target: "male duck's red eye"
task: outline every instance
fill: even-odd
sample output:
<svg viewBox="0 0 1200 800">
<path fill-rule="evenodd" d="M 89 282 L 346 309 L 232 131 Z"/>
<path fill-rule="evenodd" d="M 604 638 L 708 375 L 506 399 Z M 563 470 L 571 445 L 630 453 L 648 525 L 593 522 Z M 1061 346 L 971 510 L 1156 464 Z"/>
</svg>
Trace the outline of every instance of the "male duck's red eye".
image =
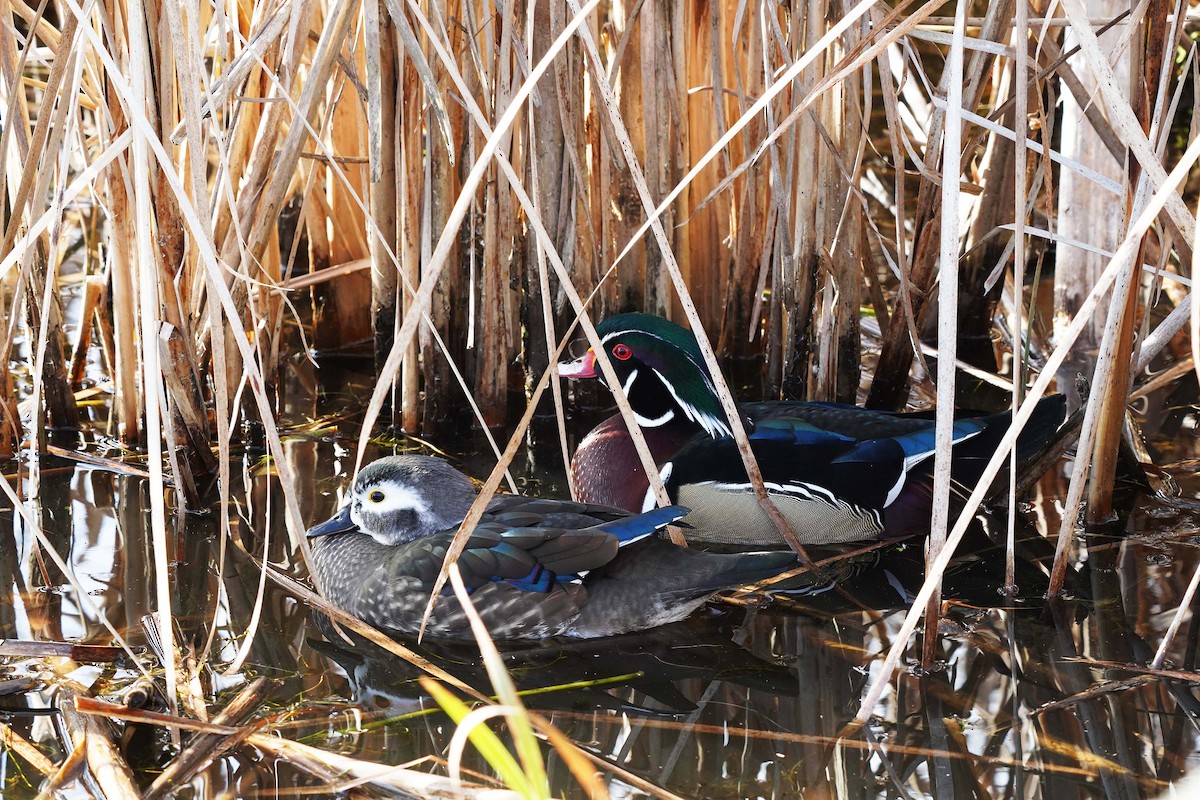
<svg viewBox="0 0 1200 800">
<path fill-rule="evenodd" d="M 618 344 L 613 347 L 612 353 L 618 360 L 627 360 L 631 357 L 632 353 L 631 349 L 626 344 Z"/>
</svg>

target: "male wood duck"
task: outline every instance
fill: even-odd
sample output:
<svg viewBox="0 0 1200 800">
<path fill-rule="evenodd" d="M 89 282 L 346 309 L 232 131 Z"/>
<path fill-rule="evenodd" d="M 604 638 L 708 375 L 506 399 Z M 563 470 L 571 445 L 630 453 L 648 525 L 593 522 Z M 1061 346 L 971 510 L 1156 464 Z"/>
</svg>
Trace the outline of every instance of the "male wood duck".
<svg viewBox="0 0 1200 800">
<path fill-rule="evenodd" d="M 804 545 L 823 545 L 894 538 L 928 532 L 931 509 L 935 424 L 932 412 L 888 413 L 846 405 L 798 402 L 760 402 L 738 406 L 769 494 Z M 694 510 L 686 517 L 688 540 L 739 546 L 784 546 L 785 540 L 757 504 L 708 369 L 691 332 L 656 316 L 632 313 L 609 317 L 596 327 L 672 500 Z M 581 500 L 633 510 L 653 507 L 653 496 L 624 422 L 619 412 L 596 427 L 580 444 L 570 466 Z M 1011 416 L 1007 412 L 991 415 L 963 415 L 954 423 L 953 476 L 956 486 L 974 486 L 1008 426 Z M 1043 399 L 1017 443 L 1019 461 L 1040 452 L 1064 419 L 1066 405 L 1061 395 Z M 558 366 L 561 376 L 605 381 L 597 369 L 593 350 L 578 359 Z"/>
<path fill-rule="evenodd" d="M 637 631 L 681 620 L 718 592 L 769 578 L 797 565 L 791 552 L 715 554 L 677 547 L 653 534 L 687 514 L 687 509 L 673 505 L 637 515 L 600 505 L 518 496 L 498 496 L 492 500 L 457 562 L 473 603 L 494 639 L 591 638 Z M 469 479 L 441 459 L 404 454 L 377 460 L 360 471 L 348 502 L 337 515 L 307 532 L 313 543 L 313 565 L 328 600 L 374 625 L 407 635 L 417 635 L 430 593 L 448 547 L 477 494 Z M 470 638 L 469 624 L 456 598 L 448 592 L 435 606 L 425 635 L 442 638 Z"/>
</svg>

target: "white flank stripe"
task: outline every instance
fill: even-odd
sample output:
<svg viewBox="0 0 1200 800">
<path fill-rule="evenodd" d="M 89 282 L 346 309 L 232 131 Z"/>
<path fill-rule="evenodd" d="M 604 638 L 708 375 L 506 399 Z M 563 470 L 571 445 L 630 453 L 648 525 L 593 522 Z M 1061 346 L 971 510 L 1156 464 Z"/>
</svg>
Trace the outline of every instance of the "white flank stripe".
<svg viewBox="0 0 1200 800">
<path fill-rule="evenodd" d="M 641 509 L 643 513 L 647 512 L 653 509 L 657 506 L 657 499 L 653 487 L 648 487 Z M 664 485 L 669 481 L 673 468 L 673 462 L 667 462 L 662 468 L 660 472 L 660 479 Z"/>
<path fill-rule="evenodd" d="M 904 472 L 908 472 L 912 467 L 926 460 L 935 453 L 935 449 L 931 449 L 905 458 L 904 465 Z M 953 440 L 952 444 L 956 445 L 981 433 L 982 429 L 969 432 Z"/>
</svg>

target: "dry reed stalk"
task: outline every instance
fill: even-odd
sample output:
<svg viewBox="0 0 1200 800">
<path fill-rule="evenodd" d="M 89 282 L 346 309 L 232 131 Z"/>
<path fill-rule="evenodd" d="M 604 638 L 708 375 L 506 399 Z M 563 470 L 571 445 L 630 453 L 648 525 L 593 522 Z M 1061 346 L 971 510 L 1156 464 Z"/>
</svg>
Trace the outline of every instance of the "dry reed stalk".
<svg viewBox="0 0 1200 800">
<path fill-rule="evenodd" d="M 208 763 L 219 756 L 221 752 L 235 746 L 255 731 L 255 727 L 244 727 L 241 734 L 236 734 L 232 737 L 223 737 L 213 734 L 199 734 L 190 741 L 185 749 L 168 764 L 145 792 L 145 797 L 149 800 L 162 796 L 167 790 L 186 783 Z M 211 721 L 215 725 L 240 727 L 257 710 L 277 683 L 269 679 L 260 677 L 248 684 Z"/>
<path fill-rule="evenodd" d="M 283 739 L 266 733 L 252 733 L 245 738 L 247 743 L 271 757 L 283 760 L 323 780 L 330 790 L 343 791 L 362 784 L 372 784 L 409 795 L 434 800 L 471 800 L 477 797 L 481 800 L 519 800 L 522 796 L 514 792 L 496 788 L 462 784 L 447 778 L 410 769 L 353 758 L 329 752 L 299 742 Z"/>
<path fill-rule="evenodd" d="M 969 521 L 1008 455 L 1020 432 L 1053 379 L 1054 371 L 1065 361 L 1075 341 L 1104 295 L 1114 283 L 1121 267 L 1137 251 L 1141 237 L 1161 210 L 1168 207 L 1176 186 L 1200 155 L 1200 138 L 1191 144 L 1162 187 L 1156 190 L 1148 202 L 1145 210 L 1134 223 L 1111 260 L 1045 364 L 1042 372 L 1029 390 L 1010 428 L 1006 433 L 971 494 L 935 563 L 928 569 L 926 580 L 917 594 L 878 675 L 867 690 L 855 720 L 856 726 L 865 723 L 872 713 L 894 671 L 939 580 L 967 529 Z M 1060 533 L 1049 591 L 1053 597 L 1060 591 L 1066 568 L 1066 552 L 1072 537 L 1067 530 Z M 1064 529 L 1073 524 L 1069 509 L 1063 517 Z"/>
<path fill-rule="evenodd" d="M 335 164 L 316 162 L 309 167 L 316 173 L 315 185 L 329 192 L 328 223 L 336 233 L 329 241 L 329 256 L 334 264 L 370 257 L 377 268 L 394 275 L 394 267 L 382 265 L 382 259 L 389 256 L 396 229 L 391 200 L 382 200 L 384 193 L 394 198 L 394 189 L 379 192 L 381 200 L 375 200 L 373 192 L 368 192 L 372 171 L 379 170 L 382 177 L 386 165 L 375 159 L 369 166 L 358 164 L 337 165 L 338 179 L 334 179 Z M 306 94 L 315 84 L 328 94 L 321 139 L 327 139 L 330 153 L 367 153 L 370 160 L 374 156 L 369 140 L 368 122 L 358 91 L 362 76 L 368 79 L 368 107 L 376 102 L 371 94 L 372 80 L 380 77 L 378 67 L 373 76 L 365 72 L 365 52 L 360 39 L 364 32 L 351 14 L 342 9 L 338 13 L 347 16 L 345 25 L 355 27 L 354 35 L 343 32 L 353 60 L 346 60 L 337 74 L 307 76 L 304 85 Z M 333 347 L 340 343 L 370 341 L 375 334 L 374 315 L 366 310 L 374 307 L 374 270 L 371 276 L 359 274 L 319 287 L 322 314 L 314 329 L 314 344 L 318 347 Z M 292 120 L 281 153 L 288 154 L 292 131 L 303 131 L 298 119 Z M 368 216 L 379 225 L 383 240 L 366 236 Z M 290 189 L 284 181 L 278 181 L 280 193 Z M 295 138 L 294 147 L 301 148 L 305 137 Z M 347 74 L 347 66 L 353 66 L 358 74 Z"/>
<path fill-rule="evenodd" d="M 1103 341 L 1108 349 L 1102 349 L 1099 359 L 1104 359 L 1109 349 L 1113 349 L 1112 379 L 1098 381 L 1098 390 L 1102 397 L 1100 429 L 1090 458 L 1091 466 L 1087 498 L 1087 521 L 1096 524 L 1112 515 L 1112 496 L 1117 470 L 1118 453 L 1127 418 L 1126 410 L 1133 377 L 1131 373 L 1139 302 L 1138 289 L 1142 282 L 1143 253 L 1147 244 L 1143 241 L 1143 247 L 1135 255 L 1128 276 L 1125 302 L 1114 322 L 1110 313 L 1109 326 L 1115 326 L 1114 341 L 1110 344 L 1107 335 Z M 1171 119 L 1166 117 L 1169 75 L 1162 54 L 1162 41 L 1173 42 L 1175 38 L 1166 39 L 1166 3 L 1154 3 L 1148 12 L 1154 16 L 1135 28 L 1135 37 L 1144 40 L 1144 47 L 1131 47 L 1134 61 L 1130 74 L 1145 75 L 1147 79 L 1134 82 L 1131 87 L 1131 101 L 1145 133 L 1163 142 L 1162 131 L 1171 126 Z M 1146 182 L 1139 179 L 1138 164 L 1130 164 L 1130 186 L 1137 186 L 1136 194 L 1131 198 L 1134 216 L 1140 211 L 1147 191 Z M 1096 369 L 1097 377 L 1101 374 L 1099 363 Z"/>
<path fill-rule="evenodd" d="M 1020 38 L 1021 26 L 1013 25 L 1013 35 L 1017 36 L 1017 58 L 1012 70 L 1004 70 L 996 98 L 1003 97 L 1006 89 L 1009 97 L 1000 108 L 990 113 L 990 119 L 999 120 L 999 127 L 980 126 L 974 130 L 974 139 L 986 137 L 983 144 L 986 148 L 980 158 L 987 165 L 979 180 L 980 191 L 962 259 L 958 341 L 960 357 L 966 362 L 989 372 L 997 371 L 997 361 L 992 339 L 994 311 L 1003 288 L 997 279 L 1000 270 L 1006 270 L 1009 257 L 1021 275 L 1024 269 L 1024 247 L 1020 259 L 1014 252 L 1018 232 L 1010 238 L 994 234 L 1017 216 L 1016 208 L 1024 209 L 1029 201 L 1025 194 L 1028 183 L 1028 167 L 1025 131 L 1028 97 L 1018 93 L 1029 88 L 1028 53 L 1022 49 L 1026 40 Z M 989 9 L 989 29 L 980 32 L 981 36 L 1003 39 L 1009 35 L 1004 28 L 1007 22 L 1006 11 L 993 12 Z M 1023 0 L 1016 0 L 1022 10 L 1028 10 Z M 1003 62 L 997 60 L 993 71 L 1000 69 Z M 1022 187 L 1019 198 L 1015 190 L 1018 184 Z M 1004 140 L 1011 137 L 1014 142 L 1011 146 Z M 966 152 L 973 150 L 969 142 Z M 1024 282 L 1014 282 L 1019 288 Z M 972 405 L 968 398 L 963 404 Z M 960 390 L 960 397 L 968 394 Z"/>
<path fill-rule="evenodd" d="M 933 487 L 933 508 L 926 554 L 926 574 L 932 577 L 934 573 L 932 568 L 946 542 L 952 483 L 951 473 L 955 415 L 954 398 L 957 373 L 954 361 L 957 353 L 959 300 L 959 203 L 960 191 L 962 120 L 959 111 L 963 105 L 963 38 L 965 34 L 965 3 L 956 6 L 955 25 L 946 70 L 948 89 L 947 108 L 942 131 L 940 240 L 938 289 L 938 346 L 937 385 L 939 401 L 936 412 Z M 937 659 L 938 630 L 941 613 L 941 583 L 940 576 L 931 593 L 925 616 L 926 623 L 923 651 L 923 664 L 930 666 Z"/>
<path fill-rule="evenodd" d="M 80 314 L 79 333 L 72 353 L 69 379 L 72 390 L 77 391 L 81 389 L 89 350 L 92 343 L 93 326 L 101 313 L 102 294 L 105 288 L 105 281 L 101 276 L 87 275 L 84 284 L 84 297 Z M 2 311 L 0 311 L 0 327 L 3 323 Z"/>
<path fill-rule="evenodd" d="M 54 775 L 57 771 L 55 765 L 35 746 L 6 724 L 0 721 L 0 744 L 18 755 L 31 766 L 43 775 L 48 777 Z"/>
<path fill-rule="evenodd" d="M 106 205 L 109 215 L 110 234 L 106 270 L 111 282 L 113 343 L 113 360 L 109 366 L 116 387 L 112 416 L 115 426 L 114 434 L 125 444 L 137 444 L 141 438 L 144 407 L 137 353 L 138 327 L 133 276 L 135 271 L 132 247 L 135 238 L 132 228 L 135 216 L 128 194 L 130 176 L 128 162 L 122 159 L 106 171 Z M 104 90 L 111 121 L 110 125 L 99 127 L 102 140 L 115 141 L 128 134 L 128 123 L 115 87 L 106 79 Z M 119 24 L 107 32 L 118 49 L 125 46 L 125 30 Z M 107 19 L 115 19 L 116 4 L 110 0 L 104 4 Z M 77 17 L 69 14 L 67 18 L 77 24 Z"/>
<path fill-rule="evenodd" d="M 79 743 L 72 748 L 57 770 L 41 785 L 36 800 L 49 800 L 56 797 L 60 788 L 76 778 L 83 769 L 86 763 L 86 740 Z"/>
<path fill-rule="evenodd" d="M 60 266 L 64 206 L 61 194 L 56 193 L 46 209 L 44 198 L 50 196 L 50 175 L 68 172 L 67 150 L 63 145 L 77 115 L 79 92 L 73 92 L 54 106 L 45 148 L 45 169 L 40 170 L 30 200 L 29 212 L 32 218 L 41 210 L 43 219 L 48 213 L 55 221 L 47 237 L 36 242 L 32 262 L 33 285 L 42 285 L 40 305 L 32 303 L 38 295 L 30 291 L 30 329 L 37 329 L 37 352 L 34 369 L 35 397 L 44 389 L 47 414 L 53 426 L 61 430 L 77 430 L 79 418 L 67 372 L 66 343 L 62 334 L 63 314 L 61 299 L 56 291 Z M 72 85 L 78 84 L 83 62 L 72 47 L 75 41 L 73 33 L 69 40 L 65 36 L 59 45 L 70 52 L 66 59 L 56 59 L 53 76 L 60 61 L 64 62 L 63 72 Z M 40 114 L 48 111 L 44 103 Z"/>
<path fill-rule="evenodd" d="M 419 125 L 402 125 L 396 131 L 395 175 L 397 250 L 401 275 L 408 286 L 419 284 L 419 268 L 421 261 L 422 200 L 425 170 L 420 156 L 424 135 Z M 436 81 L 402 9 L 393 10 L 390 0 L 388 6 L 389 24 L 400 30 L 404 56 L 413 63 L 422 80 L 414 80 L 411 69 L 402 69 L 396 81 L 397 98 L 392 102 L 407 115 L 409 110 L 421 105 L 421 98 L 428 96 L 438 97 Z M 421 373 L 417 350 L 411 347 L 406 354 L 401 374 L 401 426 L 410 431 L 419 429 L 422 418 L 419 393 Z M 390 302 L 391 316 L 383 309 L 384 298 L 399 291 L 397 279 L 390 279 L 391 287 L 377 286 L 375 293 L 380 307 L 375 316 L 375 333 L 377 345 L 387 340 L 387 349 L 379 349 L 376 353 L 389 352 L 396 329 L 396 321 L 408 307 L 407 295 L 401 292 Z M 453 157 L 449 118 L 445 122 L 448 156 Z M 446 324 L 444 318 L 434 323 L 435 327 Z M 427 359 L 430 370 L 435 359 Z M 382 329 L 386 324 L 386 335 Z"/>
<path fill-rule="evenodd" d="M 1115 250 L 1127 221 L 1124 189 L 1118 194 L 1099 193 L 1076 173 L 1070 170 L 1062 172 L 1057 194 L 1057 232 L 1064 237 L 1092 242 L 1109 251 Z M 1062 125 L 1062 153 L 1120 184 L 1124 175 L 1124 152 L 1118 137 L 1113 152 L 1080 109 L 1096 106 L 1094 117 L 1102 110 L 1094 99 L 1097 79 L 1087 70 L 1078 70 L 1085 58 L 1078 54 L 1072 61 L 1079 62 L 1072 74 L 1081 89 L 1078 101 L 1074 92 L 1064 96 L 1064 115 Z M 1103 258 L 1076 248 L 1068 248 L 1057 256 L 1055 271 L 1055 325 L 1060 328 L 1073 316 L 1105 262 Z M 1086 330 L 1078 351 L 1065 368 L 1059 382 L 1067 392 L 1073 391 L 1076 375 L 1090 372 L 1104 331 L 1105 321 L 1096 317 Z M 1089 16 L 1111 16 L 1124 10 L 1111 0 L 1088 0 L 1086 11 Z M 1127 94 L 1130 86 L 1131 68 L 1128 58 L 1119 58 L 1114 66 L 1120 92 Z M 1120 29 L 1105 34 L 1103 49 L 1107 59 L 1120 44 Z M 1072 26 L 1067 33 L 1077 30 Z"/>
<path fill-rule="evenodd" d="M 160 304 L 159 288 L 161 252 L 154 247 L 155 233 L 151 208 L 151 160 L 146 139 L 154 135 L 148 122 L 154 115 L 149 93 L 149 46 L 141 2 L 128 4 L 129 59 L 128 68 L 132 78 L 130 102 L 145 104 L 137 108 L 139 119 L 132 120 L 134 133 L 131 149 L 135 249 L 138 265 L 136 275 L 141 353 L 142 383 L 146 407 L 145 422 L 150 480 L 151 530 L 154 555 L 154 575 L 160 632 L 163 642 L 167 702 L 172 711 L 177 708 L 177 676 L 174 655 L 174 621 L 172 613 L 173 598 L 168 565 L 174 559 L 167 540 L 165 497 L 164 493 L 162 393 L 164 372 L 161 367 L 159 346 Z"/>
<path fill-rule="evenodd" d="M 1012 285 L 1015 296 L 1011 325 L 1013 341 L 1012 350 L 1012 390 L 1011 408 L 1014 421 L 1024 393 L 1023 310 L 1026 263 L 1026 244 L 1025 225 L 1029 206 L 1027 153 L 1028 103 L 1031 86 L 1030 77 L 1028 4 L 1023 0 L 1016 0 L 1016 10 L 1012 36 L 1015 50 L 1013 70 L 1013 128 L 1015 135 L 1013 153 L 1013 257 Z M 1015 579 L 1016 565 L 1016 532 L 1018 465 L 1015 448 L 1009 460 L 1009 487 L 1005 557 L 1005 577 L 1003 592 L 1011 598 L 1018 590 Z"/>
<path fill-rule="evenodd" d="M 194 729 L 202 737 L 213 737 L 228 745 L 244 742 L 273 758 L 282 760 L 326 782 L 331 790 L 341 791 L 363 783 L 370 783 L 420 797 L 443 798 L 447 800 L 477 796 L 477 787 L 459 787 L 459 792 L 455 793 L 450 779 L 410 769 L 345 757 L 269 733 L 259 732 L 257 724 L 240 728 L 210 723 L 202 723 L 172 715 L 130 709 L 84 697 L 75 716 L 85 725 L 98 726 L 103 724 L 103 718 L 119 719 L 147 724 L 161 724 L 174 731 Z M 511 793 L 489 790 L 480 796 L 489 798 L 518 797 Z M 106 794 L 110 797 L 142 797 L 138 794 Z M 334 786 L 335 782 L 347 779 L 347 784 Z"/>
<path fill-rule="evenodd" d="M 88 770 L 101 789 L 104 797 L 113 800 L 130 800 L 141 796 L 129 767 L 114 740 L 114 734 L 107 722 L 90 715 L 80 713 L 75 706 L 76 698 L 87 697 L 87 689 L 63 677 L 56 681 L 58 695 L 58 707 L 75 747 L 84 747 Z"/>
<path fill-rule="evenodd" d="M 394 241 L 399 233 L 398 202 L 397 113 L 401 87 L 396 70 L 398 54 L 394 47 L 396 28 L 383 2 L 368 0 L 363 4 L 365 77 L 367 87 L 368 153 L 370 164 L 368 200 L 373 224 L 390 241 Z M 389 254 L 375 236 L 368 238 L 372 265 L 371 316 L 376 353 L 381 354 L 390 350 L 399 296 L 397 275 L 392 266 Z M 399 408 L 402 424 L 409 431 L 416 427 L 416 352 L 410 350 L 406 357 L 410 367 L 402 372 Z"/>
<path fill-rule="evenodd" d="M 862 181 L 868 135 L 862 121 L 870 118 L 872 61 L 864 64 L 861 82 L 847 80 L 840 85 L 842 92 L 830 93 L 830 98 L 840 98 L 842 107 L 831 108 L 830 114 L 839 125 L 827 125 L 829 133 L 839 136 L 832 144 L 822 135 L 831 156 L 822 163 L 832 192 L 831 210 L 841 208 L 834 220 L 831 273 L 827 279 L 825 291 L 827 312 L 831 320 L 827 343 L 822 345 L 821 373 L 825 376 L 818 398 L 852 404 L 857 401 L 862 375 L 860 318 L 862 310 L 867 230 L 864 219 L 866 209 L 857 201 L 860 196 L 856 188 Z M 851 159 L 842 158 L 841 153 L 850 153 Z"/>
<path fill-rule="evenodd" d="M 392 349 L 380 371 L 379 382 L 369 402 L 364 421 L 364 434 L 360 439 L 356 462 L 361 464 L 370 432 L 386 397 L 386 389 L 397 373 L 404 354 L 415 333 L 421 315 L 429 304 L 441 272 L 451 251 L 456 232 L 463 218 L 490 159 L 500 145 L 498 135 L 504 133 L 513 123 L 525 98 L 531 91 L 536 81 L 549 65 L 550 58 L 543 58 L 517 93 L 485 145 L 448 217 L 437 247 L 430 258 L 412 306 L 406 313 Z M 587 16 L 580 13 L 559 38 L 562 42 Z M 589 3 L 589 11 L 597 4 L 598 0 Z"/>
<path fill-rule="evenodd" d="M 820 266 L 824 257 L 822 234 L 826 233 L 827 212 L 818 214 L 824 192 L 829 188 L 826 181 L 812 180 L 806 174 L 794 179 L 795 184 L 788 193 L 776 168 L 772 172 L 777 207 L 776 215 L 779 232 L 777 247 L 782 251 L 773 290 L 783 297 L 776 311 L 781 320 L 783 353 L 780 383 L 785 397 L 808 398 L 815 396 L 811 384 L 813 352 L 819 347 L 813 340 L 820 338 L 821 325 L 814 331 L 814 316 L 820 306 Z M 798 121 L 789 137 L 789 151 L 805 153 L 815 150 L 817 173 L 828 172 L 826 151 L 819 145 L 816 130 L 819 120 L 816 114 L 807 114 Z M 804 89 L 811 94 L 813 88 L 828 71 L 824 63 L 814 62 L 812 75 L 805 81 Z M 820 31 L 817 26 L 807 27 L 806 47 L 815 47 Z M 778 123 L 768 106 L 767 131 L 778 130 Z M 769 83 L 770 60 L 764 56 L 762 83 Z M 764 47 L 769 47 L 769 32 L 764 21 L 760 35 Z M 792 228 L 789 235 L 785 226 L 790 216 Z M 829 106 L 817 99 L 818 108 Z"/>
<path fill-rule="evenodd" d="M 549 353 L 555 349 L 556 336 L 549 268 L 545 249 L 536 234 L 533 242 L 536 267 L 536 285 L 527 278 L 528 294 L 541 300 L 538 308 L 527 307 L 525 328 L 530 332 L 525 346 L 527 374 L 531 374 L 532 368 L 552 370 L 550 383 L 564 467 L 569 466 L 570 458 L 562 389 L 557 373 L 557 363 L 549 358 Z M 550 176 L 559 174 L 566 161 L 558 142 L 540 134 L 543 126 L 550 131 L 560 131 L 558 84 L 554 83 L 552 94 L 540 109 L 536 108 L 528 115 L 527 132 L 531 150 L 535 155 L 529 161 L 530 187 L 534 197 L 539 198 L 543 208 L 550 206 L 556 192 L 545 191 L 542 176 L 543 165 Z M 533 60 L 535 47 L 544 47 L 552 41 L 551 21 L 548 9 L 536 14 L 536 8 L 526 19 L 527 59 Z M 564 210 L 550 207 L 551 217 L 544 222 L 557 231 L 562 231 Z M 568 490 L 572 499 L 578 496 L 572 472 L 567 469 Z M 543 339 L 532 333 L 536 326 L 536 316 L 540 311 Z M 561 241 L 561 237 L 555 237 L 556 243 Z"/>
</svg>

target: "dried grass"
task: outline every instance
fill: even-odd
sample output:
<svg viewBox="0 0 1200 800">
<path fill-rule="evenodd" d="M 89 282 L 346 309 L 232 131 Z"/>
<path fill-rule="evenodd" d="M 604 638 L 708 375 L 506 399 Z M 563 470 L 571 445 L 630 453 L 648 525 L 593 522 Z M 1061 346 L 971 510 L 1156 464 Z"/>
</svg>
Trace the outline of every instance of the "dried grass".
<svg viewBox="0 0 1200 800">
<path fill-rule="evenodd" d="M 942 3 L 808 3 L 806 16 L 773 2 L 655 3 L 422 4 L 392 0 L 227 3 L 0 0 L 1 205 L 0 210 L 0 454 L 75 445 L 70 429 L 101 429 L 148 454 L 156 597 L 170 700 L 176 700 L 167 487 L 194 504 L 210 471 L 218 475 L 225 538 L 237 425 L 247 417 L 262 422 L 292 547 L 307 554 L 296 464 L 281 444 L 276 401 L 290 358 L 369 343 L 379 364 L 358 457 L 388 403 L 404 429 L 436 431 L 466 397 L 480 423 L 515 425 L 463 533 L 499 486 L 547 387 L 551 388 L 563 460 L 570 447 L 555 363 L 577 324 L 600 354 L 593 321 L 631 307 L 688 321 L 716 377 L 722 356 L 759 358 L 768 394 L 897 406 L 936 398 L 946 410 L 970 374 L 1013 389 L 1014 426 L 957 522 L 938 513 L 928 579 L 861 707 L 860 721 L 872 715 L 980 499 L 1083 329 L 1103 331 L 1058 544 L 1050 595 L 1060 593 L 1084 496 L 1092 519 L 1106 516 L 1128 399 L 1183 377 L 1184 363 L 1135 390 L 1149 364 L 1190 323 L 1192 365 L 1200 355 L 1200 318 L 1187 287 L 1159 293 L 1158 275 L 1189 262 L 1198 281 L 1196 221 L 1178 188 L 1200 152 L 1190 120 L 1186 153 L 1171 166 L 1183 84 L 1196 73 L 1192 49 L 1176 69 L 1187 4 L 1142 4 L 1098 28 L 1081 0 L 1063 0 L 1055 18 L 1016 2 L 960 5 L 953 20 L 935 16 Z M 1056 214 L 1074 201 L 1069 192 L 1092 193 L 1127 221 L 1118 248 L 1061 233 Z M 1046 243 L 1101 259 L 1091 277 L 1058 260 L 1053 318 L 1034 315 L 1028 267 L 1041 268 Z M 1098 151 L 1130 166 L 1114 176 L 1060 145 L 1055 103 L 1068 92 L 1086 109 L 1080 123 Z M 79 272 L 87 296 L 74 343 L 63 334 L 64 275 Z M 1148 79 L 1129 89 L 1110 68 L 1112 48 L 1136 54 Z M 922 337 L 938 284 L 937 374 L 926 365 Z M 938 498 L 948 498 L 948 413 L 939 415 Z M 729 387 L 717 378 L 750 474 L 757 476 Z M 80 406 L 81 379 L 113 387 L 107 407 Z M 24 463 L 31 499 L 3 486 L 14 508 L 38 496 L 37 459 Z M 22 507 L 41 549 L 73 581 L 71 572 Z M 1154 663 L 1160 664 L 1198 582 L 1194 579 Z M 1150 305 L 1171 312 L 1151 329 Z M 28 360 L 29 371 L 9 372 L 10 357 Z M 527 408 L 508 408 L 519 386 Z M 616 402 L 635 432 L 626 399 Z"/>
</svg>

